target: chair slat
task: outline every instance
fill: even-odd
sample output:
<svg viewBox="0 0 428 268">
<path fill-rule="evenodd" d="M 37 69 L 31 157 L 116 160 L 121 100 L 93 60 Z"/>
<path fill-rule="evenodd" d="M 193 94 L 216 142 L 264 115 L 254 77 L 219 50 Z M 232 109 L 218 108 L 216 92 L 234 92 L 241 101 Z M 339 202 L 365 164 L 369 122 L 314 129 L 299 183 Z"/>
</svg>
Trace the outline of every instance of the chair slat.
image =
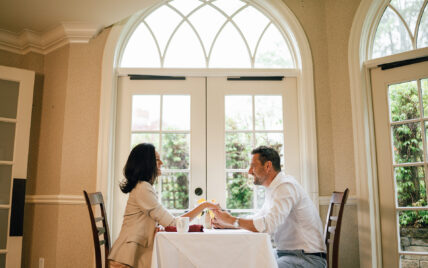
<svg viewBox="0 0 428 268">
<path fill-rule="evenodd" d="M 106 231 L 107 230 L 103 227 L 97 227 L 98 233 L 98 235 L 104 234 Z"/>
<path fill-rule="evenodd" d="M 331 216 L 330 219 L 332 221 L 337 221 L 338 219 L 338 217 L 336 216 Z"/>
<path fill-rule="evenodd" d="M 334 234 L 336 229 L 336 226 L 332 226 L 328 228 L 328 230 L 329 232 Z"/>
<path fill-rule="evenodd" d="M 96 217 L 95 220 L 97 222 L 104 220 L 104 217 Z"/>
</svg>

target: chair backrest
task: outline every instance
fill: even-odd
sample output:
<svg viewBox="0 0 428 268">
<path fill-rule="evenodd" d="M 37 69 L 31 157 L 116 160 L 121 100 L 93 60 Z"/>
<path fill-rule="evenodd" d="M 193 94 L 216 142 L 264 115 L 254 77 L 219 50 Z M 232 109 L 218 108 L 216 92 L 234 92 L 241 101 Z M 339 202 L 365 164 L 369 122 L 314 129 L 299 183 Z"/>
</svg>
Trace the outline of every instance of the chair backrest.
<svg viewBox="0 0 428 268">
<path fill-rule="evenodd" d="M 102 268 L 103 259 L 101 253 L 104 247 L 104 267 L 108 267 L 108 261 L 107 259 L 111 248 L 109 230 L 107 221 L 107 217 L 104 203 L 102 193 L 98 192 L 92 193 L 88 193 L 85 191 L 83 191 L 88 209 L 90 218 L 93 237 L 95 253 L 96 264 L 96 268 Z M 95 210 L 93 207 L 99 207 L 100 217 L 95 217 Z"/>
<path fill-rule="evenodd" d="M 337 268 L 338 266 L 340 233 L 344 207 L 348 197 L 349 190 L 347 187 L 344 192 L 333 192 L 330 202 L 326 219 L 324 234 L 324 240 L 327 247 L 327 259 L 328 267 Z M 330 259 L 330 254 L 331 256 L 331 262 Z"/>
</svg>

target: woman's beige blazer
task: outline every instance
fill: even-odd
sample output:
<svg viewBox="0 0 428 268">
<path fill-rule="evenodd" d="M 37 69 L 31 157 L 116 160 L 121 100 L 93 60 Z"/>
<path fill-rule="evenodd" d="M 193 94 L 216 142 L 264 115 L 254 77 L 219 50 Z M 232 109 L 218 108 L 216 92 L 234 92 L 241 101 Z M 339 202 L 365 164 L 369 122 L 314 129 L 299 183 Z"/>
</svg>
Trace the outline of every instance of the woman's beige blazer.
<svg viewBox="0 0 428 268">
<path fill-rule="evenodd" d="M 150 183 L 144 181 L 138 183 L 134 189 L 129 193 L 129 197 L 125 211 L 122 227 L 119 236 L 113 245 L 109 259 L 137 268 L 150 267 L 155 230 L 157 223 L 164 226 L 175 225 L 174 216 L 169 213 L 158 200 L 156 193 L 153 187 Z"/>
</svg>

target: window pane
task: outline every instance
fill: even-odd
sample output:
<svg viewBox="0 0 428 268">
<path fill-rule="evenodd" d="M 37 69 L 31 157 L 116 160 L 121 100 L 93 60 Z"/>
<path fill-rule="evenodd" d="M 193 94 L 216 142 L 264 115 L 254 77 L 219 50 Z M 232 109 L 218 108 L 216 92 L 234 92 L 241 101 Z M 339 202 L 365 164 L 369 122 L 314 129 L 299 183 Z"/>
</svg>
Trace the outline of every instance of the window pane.
<svg viewBox="0 0 428 268">
<path fill-rule="evenodd" d="M 421 87 L 422 91 L 423 101 L 424 117 L 428 117 L 428 80 L 426 77 L 425 79 L 421 79 Z"/>
<path fill-rule="evenodd" d="M 132 131 L 145 130 L 159 130 L 160 118 L 160 95 L 134 95 L 132 98 Z"/>
<path fill-rule="evenodd" d="M 210 6 L 206 5 L 197 11 L 189 17 L 190 21 L 196 29 L 205 47 L 206 53 L 209 53 L 214 38 L 217 33 L 226 20 L 226 18 L 218 11 Z"/>
<path fill-rule="evenodd" d="M 4 122 L 0 122 L 0 161 L 12 161 L 13 159 L 14 146 L 15 136 L 15 123 Z"/>
<path fill-rule="evenodd" d="M 182 95 L 165 95 L 163 97 L 162 130 L 190 130 L 190 96 Z"/>
<path fill-rule="evenodd" d="M 428 46 L 428 4 L 425 8 L 419 27 L 418 37 L 417 42 L 417 48 L 421 48 L 426 47 Z"/>
<path fill-rule="evenodd" d="M 19 87 L 19 83 L 14 81 L 4 80 L 0 79 L 0 117 L 12 118 L 16 119 L 17 113 L 18 99 Z"/>
<path fill-rule="evenodd" d="M 255 112 L 256 110 L 255 119 L 255 126 L 256 130 L 283 130 L 283 121 L 282 96 L 255 96 Z"/>
<path fill-rule="evenodd" d="M 427 256 L 406 255 L 400 255 L 400 267 L 403 268 L 411 267 L 411 268 L 415 267 L 416 268 L 424 268 L 427 266 L 423 263 L 425 263 L 427 259 Z"/>
<path fill-rule="evenodd" d="M 405 124 L 396 125 L 392 126 L 393 144 L 394 159 L 394 163 L 400 163 L 421 162 L 423 159 L 423 153 L 420 123 L 409 123 Z"/>
<path fill-rule="evenodd" d="M 182 19 L 177 13 L 170 8 L 164 5 L 160 7 L 150 14 L 145 20 L 153 32 L 159 44 L 162 54 L 163 54 L 166 45 L 172 33 Z"/>
<path fill-rule="evenodd" d="M 200 42 L 192 28 L 191 28 L 187 22 L 184 22 L 177 31 L 173 37 L 166 52 L 164 66 L 174 68 L 172 67 L 199 68 L 206 67 L 206 62 L 204 53 Z"/>
<path fill-rule="evenodd" d="M 244 2 L 237 0 L 214 0 L 216 1 L 212 1 L 212 3 L 226 13 L 226 14 L 230 16 L 245 4 Z"/>
<path fill-rule="evenodd" d="M 202 4 L 200 1 L 196 0 L 175 0 L 168 3 L 174 7 L 185 16 L 197 7 Z"/>
<path fill-rule="evenodd" d="M 416 81 L 409 82 L 391 85 L 388 87 L 389 93 L 390 117 L 392 122 L 416 118 L 420 117 L 419 106 L 419 101 L 418 90 Z"/>
<path fill-rule="evenodd" d="M 391 8 L 387 7 L 379 24 L 377 29 L 373 46 L 372 58 L 376 58 L 394 54 L 401 52 L 407 51 L 412 49 L 411 41 L 405 28 L 405 27 L 395 12 L 393 12 Z"/>
<path fill-rule="evenodd" d="M 251 68 L 251 63 L 247 48 L 239 33 L 233 25 L 229 21 L 221 32 L 213 46 L 212 53 L 210 57 L 209 67 L 216 68 Z"/>
<path fill-rule="evenodd" d="M 284 142 L 283 133 L 256 133 L 256 147 L 264 145 L 265 146 L 269 146 L 273 148 L 279 153 L 281 158 L 281 162 L 283 162 L 284 148 L 283 144 Z"/>
<path fill-rule="evenodd" d="M 132 134 L 131 143 L 131 148 L 132 148 L 141 143 L 149 143 L 153 144 L 156 148 L 158 151 L 159 149 L 159 134 L 143 133 L 134 133 Z"/>
<path fill-rule="evenodd" d="M 250 155 L 252 148 L 252 133 L 226 133 L 226 169 L 245 169 L 249 168 L 250 159 Z"/>
<path fill-rule="evenodd" d="M 252 180 L 253 179 L 249 178 L 247 173 L 233 172 L 227 172 L 226 178 L 227 182 L 227 194 L 226 207 L 229 209 L 249 209 L 253 208 L 253 199 Z"/>
<path fill-rule="evenodd" d="M 425 180 L 424 167 L 420 166 L 420 167 L 413 166 L 411 167 L 396 167 L 395 170 L 396 188 L 398 207 L 419 207 L 427 205 L 427 201 Z"/>
<path fill-rule="evenodd" d="M 390 3 L 400 14 L 406 22 L 410 29 L 412 33 L 413 35 L 414 33 L 415 27 L 418 16 L 421 8 L 424 2 L 424 0 L 392 0 Z"/>
<path fill-rule="evenodd" d="M 252 130 L 252 97 L 250 96 L 238 95 L 240 96 L 225 96 L 225 118 L 226 130 Z"/>
<path fill-rule="evenodd" d="M 402 251 L 407 251 L 424 252 L 428 253 L 428 236 L 426 230 L 428 226 L 428 210 L 413 210 L 409 211 L 404 211 L 398 212 L 399 216 L 400 234 L 400 247 Z M 412 256 L 412 258 L 404 258 L 407 259 L 420 259 L 415 257 L 417 256 Z"/>
<path fill-rule="evenodd" d="M 162 204 L 169 209 L 185 209 L 189 208 L 189 172 L 178 172 L 176 173 L 169 173 L 165 174 L 160 177 L 161 181 L 161 196 Z"/>
<path fill-rule="evenodd" d="M 8 165 L 0 165 L 0 204 L 9 204 L 10 200 L 10 191 L 12 176 L 12 166 Z"/>
<path fill-rule="evenodd" d="M 160 57 L 159 52 L 154 40 L 147 27 L 142 22 L 132 35 L 128 42 L 124 51 L 120 65 L 122 67 L 161 67 L 160 61 Z"/>
<path fill-rule="evenodd" d="M 252 54 L 254 54 L 255 48 L 257 43 L 260 38 L 263 31 L 269 22 L 269 19 L 259 11 L 252 6 L 248 6 L 237 14 L 233 19 L 235 21 L 242 32 L 249 45 Z"/>
<path fill-rule="evenodd" d="M 0 249 L 6 249 L 7 244 L 7 240 L 8 232 L 7 234 L 8 226 L 8 216 L 9 210 L 7 209 L 1 209 L 0 207 Z"/>
<path fill-rule="evenodd" d="M 282 35 L 279 31 L 275 25 L 271 24 L 262 37 L 262 38 L 256 52 L 255 63 L 255 68 L 293 68 L 294 66 L 293 62 L 288 46 L 285 41 Z"/>
<path fill-rule="evenodd" d="M 166 169 L 188 169 L 189 167 L 190 138 L 190 134 L 162 134 L 162 151 L 161 158 L 164 163 L 163 168 Z"/>
</svg>

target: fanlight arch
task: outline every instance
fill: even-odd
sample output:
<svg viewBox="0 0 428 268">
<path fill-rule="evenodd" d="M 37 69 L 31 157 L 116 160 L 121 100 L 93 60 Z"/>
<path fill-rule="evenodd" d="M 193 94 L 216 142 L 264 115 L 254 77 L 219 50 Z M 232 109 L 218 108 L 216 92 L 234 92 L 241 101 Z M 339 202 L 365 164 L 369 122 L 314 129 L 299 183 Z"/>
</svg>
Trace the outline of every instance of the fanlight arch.
<svg viewBox="0 0 428 268">
<path fill-rule="evenodd" d="M 296 62 L 290 48 L 290 43 L 280 30 L 275 21 L 268 17 L 249 1 L 241 0 L 174 0 L 166 2 L 150 12 L 143 14 L 133 30 L 128 35 L 125 47 L 122 53 L 119 66 L 126 68 L 138 67 L 143 68 L 296 68 Z"/>
</svg>

